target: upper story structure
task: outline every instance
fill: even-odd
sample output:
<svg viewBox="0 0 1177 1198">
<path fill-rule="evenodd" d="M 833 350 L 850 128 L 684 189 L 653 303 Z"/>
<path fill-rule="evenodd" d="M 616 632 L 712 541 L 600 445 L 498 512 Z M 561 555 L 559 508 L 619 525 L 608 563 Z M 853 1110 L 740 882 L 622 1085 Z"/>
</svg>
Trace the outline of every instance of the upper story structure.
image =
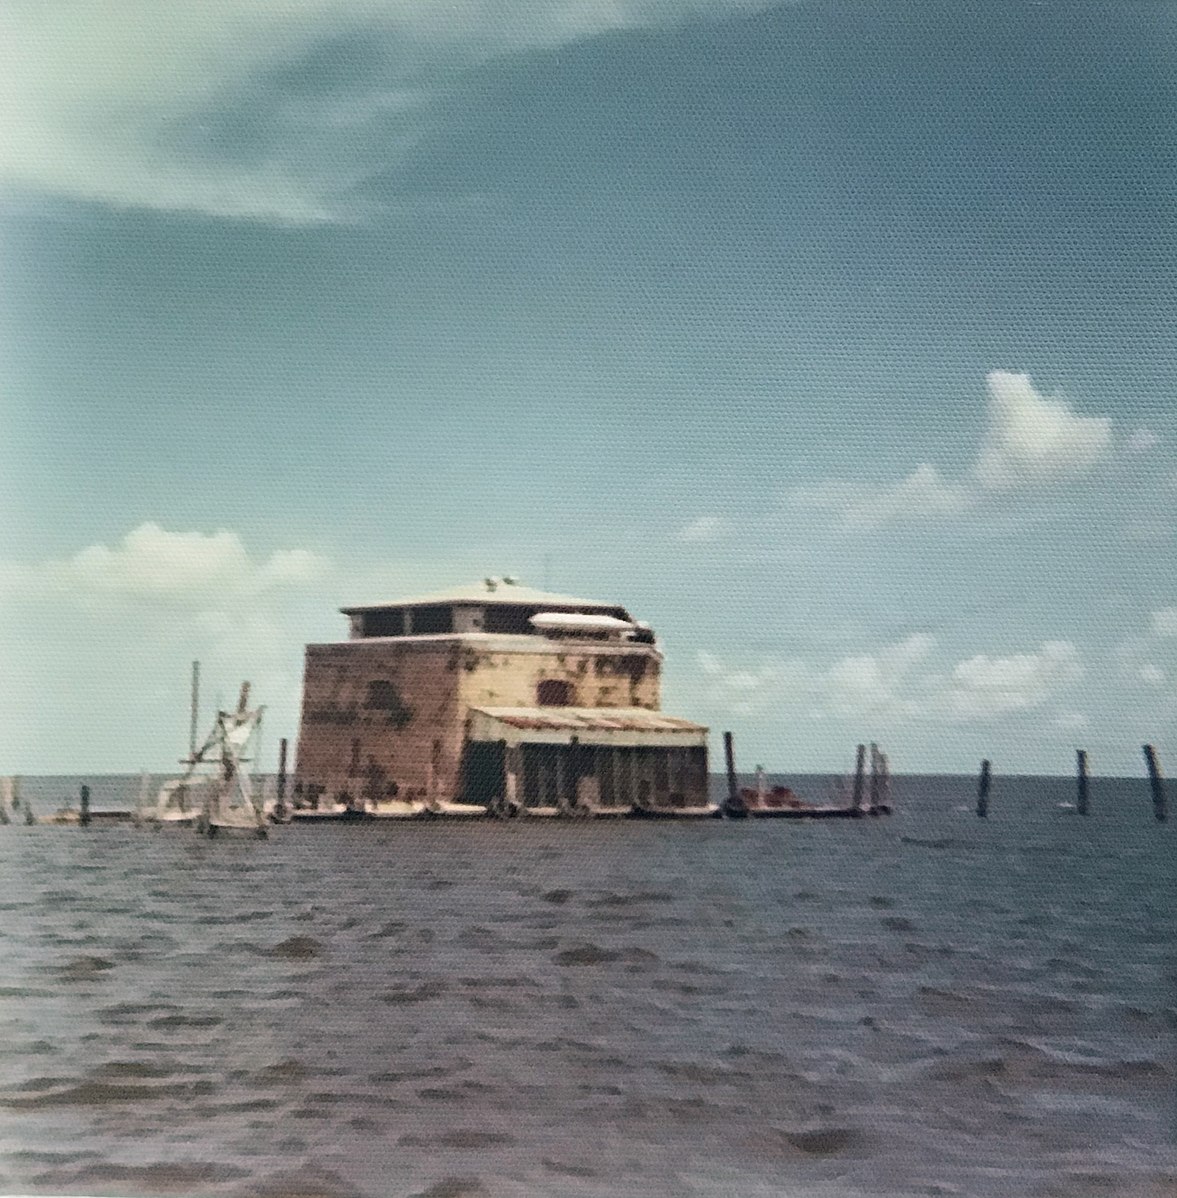
<svg viewBox="0 0 1177 1198">
<path fill-rule="evenodd" d="M 513 577 L 485 578 L 482 583 L 389 603 L 342 608 L 349 620 L 351 640 L 395 637 L 473 635 L 477 634 L 543 636 L 556 638 L 653 644 L 655 637 L 648 625 L 634 620 L 625 608 L 617 605 L 542 591 L 520 585 Z"/>
</svg>

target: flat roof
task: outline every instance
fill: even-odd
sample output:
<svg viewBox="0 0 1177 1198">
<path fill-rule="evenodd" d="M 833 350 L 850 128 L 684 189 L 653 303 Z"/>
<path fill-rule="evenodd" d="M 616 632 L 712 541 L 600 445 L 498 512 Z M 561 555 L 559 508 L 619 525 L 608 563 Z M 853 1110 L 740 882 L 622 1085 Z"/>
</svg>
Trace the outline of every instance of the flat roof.
<svg viewBox="0 0 1177 1198">
<path fill-rule="evenodd" d="M 424 595 L 398 599 L 383 603 L 373 603 L 343 607 L 339 610 L 345 614 L 381 609 L 447 604 L 459 605 L 489 603 L 534 606 L 606 609 L 623 609 L 621 604 L 575 597 L 541 590 L 525 586 L 497 581 L 493 588 L 484 580 L 477 583 L 464 585 Z"/>
</svg>

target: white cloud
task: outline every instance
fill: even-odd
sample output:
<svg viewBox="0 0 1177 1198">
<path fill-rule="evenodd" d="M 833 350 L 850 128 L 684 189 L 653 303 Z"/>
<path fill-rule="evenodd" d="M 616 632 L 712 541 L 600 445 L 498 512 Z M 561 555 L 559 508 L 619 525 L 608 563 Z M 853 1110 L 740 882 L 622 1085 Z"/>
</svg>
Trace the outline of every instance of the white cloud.
<svg viewBox="0 0 1177 1198">
<path fill-rule="evenodd" d="M 592 4 L 570 0 L 507 0 L 456 5 L 442 0 L 202 0 L 187 5 L 150 0 L 88 0 L 84 3 L 7 0 L 0 8 L 0 109 L 5 115 L 0 145 L 0 179 L 8 186 L 120 206 L 192 211 L 225 217 L 299 223 L 339 219 L 347 213 L 346 190 L 371 164 L 356 158 L 357 149 L 385 168 L 395 152 L 386 133 L 372 139 L 382 115 L 403 114 L 402 149 L 411 144 L 420 120 L 414 114 L 431 96 L 431 84 L 419 78 L 529 47 L 557 45 L 602 31 L 765 7 L 769 0 L 607 0 Z M 349 35 L 392 47 L 410 65 L 343 102 L 327 93 L 289 105 L 283 113 L 283 138 L 251 156 L 218 147 L 201 116 L 227 103 L 241 103 L 272 69 L 294 61 L 333 38 Z"/>
<path fill-rule="evenodd" d="M 920 520 L 957 514 L 973 503 L 968 489 L 945 480 L 934 466 L 923 463 L 907 477 L 894 484 L 869 484 L 830 480 L 812 487 L 797 488 L 790 493 L 789 500 L 796 506 L 816 508 L 835 512 L 847 527 L 870 528 L 886 523 L 908 519 Z"/>
<path fill-rule="evenodd" d="M 1125 447 L 1129 453 L 1138 454 L 1145 453 L 1156 447 L 1160 442 L 1160 438 L 1151 430 L 1145 427 L 1140 427 L 1133 431 L 1125 442 Z"/>
<path fill-rule="evenodd" d="M 1125 534 L 1131 541 L 1146 543 L 1153 543 L 1170 539 L 1173 533 L 1171 525 L 1162 520 L 1154 519 L 1135 520 L 1126 526 Z"/>
<path fill-rule="evenodd" d="M 730 533 L 730 527 L 728 522 L 719 517 L 709 515 L 700 517 L 681 528 L 678 534 L 678 539 L 685 542 L 694 543 L 702 543 L 718 541 Z"/>
<path fill-rule="evenodd" d="M 1154 610 L 1151 614 L 1150 625 L 1154 635 L 1162 637 L 1177 637 L 1177 605 Z"/>
<path fill-rule="evenodd" d="M 1053 722 L 1056 727 L 1066 730 L 1079 730 L 1087 727 L 1089 722 L 1088 718 L 1085 714 L 1075 711 L 1066 711 L 1058 713 Z"/>
<path fill-rule="evenodd" d="M 1044 706 L 1066 692 L 1085 673 L 1076 647 L 1065 641 L 1045 642 L 1038 650 L 1004 657 L 977 654 L 941 671 L 933 668 L 930 661 L 938 647 L 934 637 L 921 633 L 868 652 L 845 655 L 824 668 L 798 659 L 781 662 L 766 661 L 753 668 L 726 668 L 714 654 L 700 654 L 699 663 L 707 679 L 712 701 L 731 712 L 746 713 L 759 709 L 796 706 L 809 718 L 866 718 L 895 722 L 963 723 L 985 721 Z"/>
<path fill-rule="evenodd" d="M 974 472 L 983 487 L 993 490 L 1006 490 L 1022 485 L 1075 478 L 1089 471 L 1107 452 L 1111 444 L 1111 420 L 1105 417 L 1086 417 L 1075 414 L 1063 398 L 1044 398 L 1033 386 L 1027 375 L 995 370 L 988 375 L 988 424 Z"/>
<path fill-rule="evenodd" d="M 961 718 L 988 717 L 1039 706 L 1065 687 L 1081 678 L 1084 671 L 1075 646 L 1067 641 L 1045 642 L 1037 652 L 1016 654 L 1008 657 L 992 657 L 980 654 L 961 662 L 954 668 L 945 696 L 948 712 Z"/>
<path fill-rule="evenodd" d="M 846 528 L 870 529 L 888 523 L 913 522 L 955 516 L 980 506 L 990 493 L 1014 490 L 1019 487 L 1078 479 L 1104 457 L 1112 444 L 1110 418 L 1078 416 L 1062 398 L 1045 398 L 1036 391 L 1027 375 L 994 370 L 987 376 L 988 400 L 986 426 L 974 465 L 961 479 L 946 478 L 933 464 L 923 463 L 898 482 L 873 484 L 835 479 L 793 489 L 785 498 L 790 505 L 833 512 Z"/>
<path fill-rule="evenodd" d="M 1139 678 L 1147 684 L 1151 686 L 1163 686 L 1165 681 L 1165 676 L 1162 670 L 1153 663 L 1149 662 L 1142 665 L 1138 672 Z"/>
<path fill-rule="evenodd" d="M 698 651 L 695 657 L 703 673 L 711 677 L 720 677 L 724 672 L 723 664 L 715 655 L 706 651 Z"/>
<path fill-rule="evenodd" d="M 914 669 L 932 653 L 936 646 L 936 639 L 926 634 L 914 634 L 904 640 L 884 647 L 874 652 L 845 656 L 828 669 L 815 675 L 810 689 L 826 714 L 849 716 L 913 716 L 919 713 L 922 686 L 917 685 L 914 692 L 906 687 Z"/>
<path fill-rule="evenodd" d="M 277 551 L 266 559 L 252 559 L 237 532 L 223 529 L 207 535 L 197 531 L 171 532 L 150 521 L 128 532 L 116 547 L 95 543 L 69 557 L 27 566 L 9 563 L 0 573 L 9 594 L 43 595 L 56 594 L 84 603 L 95 598 L 151 599 L 171 605 L 204 605 L 210 601 L 251 597 L 274 589 L 320 581 L 328 572 L 327 560 L 305 549 Z"/>
</svg>

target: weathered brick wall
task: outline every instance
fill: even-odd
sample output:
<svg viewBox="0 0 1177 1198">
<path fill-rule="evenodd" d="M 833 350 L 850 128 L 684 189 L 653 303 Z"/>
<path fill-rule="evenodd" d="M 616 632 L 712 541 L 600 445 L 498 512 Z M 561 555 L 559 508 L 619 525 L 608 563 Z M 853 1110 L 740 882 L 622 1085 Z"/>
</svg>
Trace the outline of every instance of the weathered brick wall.
<svg viewBox="0 0 1177 1198">
<path fill-rule="evenodd" d="M 536 706 L 539 682 L 547 680 L 568 682 L 572 689 L 570 706 L 593 707 L 638 707 L 659 711 L 661 658 L 657 651 L 648 646 L 626 646 L 622 651 L 610 647 L 569 649 L 559 652 L 502 652 L 467 647 L 464 651 L 460 698 L 464 706 Z"/>
<path fill-rule="evenodd" d="M 386 797 L 395 783 L 397 798 L 424 797 L 434 773 L 436 794 L 447 798 L 452 792 L 463 732 L 458 706 L 459 649 L 457 644 L 383 641 L 354 641 L 336 645 L 307 645 L 302 710 L 295 782 L 321 788 L 334 798 L 345 792 L 354 797 Z"/>
<path fill-rule="evenodd" d="M 571 706 L 660 708 L 660 654 L 650 645 L 583 647 L 556 652 L 546 648 L 533 652 L 505 651 L 456 639 L 451 641 L 371 640 L 307 646 L 295 780 L 304 792 L 313 787 L 333 798 L 383 798 L 395 791 L 397 798 L 439 797 L 457 795 L 467 710 L 472 706 L 536 706 L 538 684 L 545 680 L 565 681 L 572 687 Z"/>
</svg>

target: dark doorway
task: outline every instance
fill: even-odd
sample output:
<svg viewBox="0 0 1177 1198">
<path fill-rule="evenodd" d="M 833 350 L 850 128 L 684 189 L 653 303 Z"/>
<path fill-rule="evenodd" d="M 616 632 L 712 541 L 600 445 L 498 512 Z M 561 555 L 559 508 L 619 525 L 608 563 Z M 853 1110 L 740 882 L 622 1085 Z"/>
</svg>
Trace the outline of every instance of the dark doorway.
<svg viewBox="0 0 1177 1198">
<path fill-rule="evenodd" d="M 502 741 L 489 742 L 467 742 L 464 748 L 462 774 L 463 780 L 464 802 L 489 805 L 504 794 L 505 746 Z"/>
</svg>

